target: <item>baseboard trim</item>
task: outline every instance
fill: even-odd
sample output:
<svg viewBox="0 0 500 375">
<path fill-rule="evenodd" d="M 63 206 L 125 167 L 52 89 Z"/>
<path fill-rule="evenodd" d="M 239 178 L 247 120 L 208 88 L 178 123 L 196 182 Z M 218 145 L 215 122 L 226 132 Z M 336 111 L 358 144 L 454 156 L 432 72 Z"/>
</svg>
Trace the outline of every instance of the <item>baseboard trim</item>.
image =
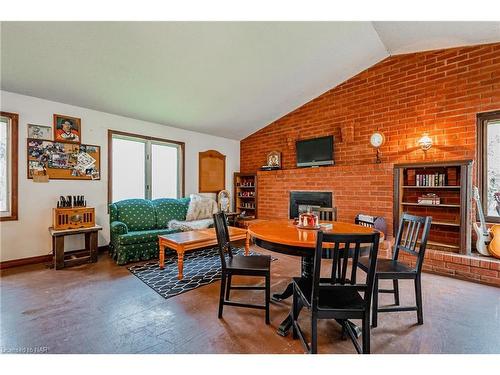
<svg viewBox="0 0 500 375">
<path fill-rule="evenodd" d="M 52 262 L 53 258 L 52 254 L 47 254 L 49 255 L 44 255 L 31 257 L 12 260 L 0 262 L 0 269 L 5 269 L 23 266 L 44 263 Z M 65 252 L 65 254 L 71 254 L 76 255 L 79 253 L 85 252 L 87 250 L 81 249 L 79 250 L 74 250 Z M 101 252 L 108 251 L 109 247 L 108 245 L 98 246 L 98 251 Z"/>
</svg>

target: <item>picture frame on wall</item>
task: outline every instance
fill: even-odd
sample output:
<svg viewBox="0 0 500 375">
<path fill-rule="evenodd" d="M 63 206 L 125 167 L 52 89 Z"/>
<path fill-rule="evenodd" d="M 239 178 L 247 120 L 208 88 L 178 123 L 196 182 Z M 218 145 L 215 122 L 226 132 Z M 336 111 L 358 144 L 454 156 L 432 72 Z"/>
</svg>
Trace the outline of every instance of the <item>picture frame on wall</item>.
<svg viewBox="0 0 500 375">
<path fill-rule="evenodd" d="M 39 125 L 33 124 L 28 124 L 28 138 L 34 139 L 47 140 L 52 140 L 52 127 L 48 126 Z"/>
<path fill-rule="evenodd" d="M 58 142 L 75 143 L 81 144 L 81 120 L 82 119 L 64 115 L 54 114 L 53 117 L 54 137 L 54 141 Z"/>
</svg>

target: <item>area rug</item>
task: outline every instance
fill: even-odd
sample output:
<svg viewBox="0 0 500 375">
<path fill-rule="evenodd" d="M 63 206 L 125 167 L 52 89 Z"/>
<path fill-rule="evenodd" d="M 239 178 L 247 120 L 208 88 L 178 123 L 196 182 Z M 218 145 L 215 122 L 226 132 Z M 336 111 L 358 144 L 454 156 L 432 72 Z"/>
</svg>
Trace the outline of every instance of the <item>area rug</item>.
<svg viewBox="0 0 500 375">
<path fill-rule="evenodd" d="M 182 280 L 177 279 L 178 272 L 176 252 L 167 253 L 165 259 L 165 267 L 163 270 L 159 268 L 157 260 L 152 260 L 145 263 L 137 264 L 127 268 L 128 270 L 155 291 L 166 299 L 199 287 L 205 285 L 215 282 L 221 278 L 221 269 L 220 258 L 217 247 L 187 252 L 184 257 L 184 276 Z M 233 255 L 244 255 L 244 248 L 233 248 Z M 257 253 L 249 252 L 249 256 L 258 255 Z"/>
</svg>

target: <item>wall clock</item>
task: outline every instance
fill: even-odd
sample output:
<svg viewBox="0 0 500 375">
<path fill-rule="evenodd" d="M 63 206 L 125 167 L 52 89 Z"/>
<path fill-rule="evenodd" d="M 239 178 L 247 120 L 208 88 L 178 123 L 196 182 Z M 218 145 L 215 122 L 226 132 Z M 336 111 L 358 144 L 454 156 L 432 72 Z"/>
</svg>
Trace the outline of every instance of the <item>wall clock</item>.
<svg viewBox="0 0 500 375">
<path fill-rule="evenodd" d="M 374 132 L 370 137 L 370 142 L 371 146 L 378 149 L 380 147 L 385 143 L 385 137 L 383 134 L 383 133 L 376 131 L 378 132 Z"/>
<path fill-rule="evenodd" d="M 385 138 L 384 134 L 378 131 L 375 131 L 370 137 L 370 145 L 376 149 L 376 163 L 381 163 L 380 154 L 379 148 L 385 143 Z"/>
</svg>

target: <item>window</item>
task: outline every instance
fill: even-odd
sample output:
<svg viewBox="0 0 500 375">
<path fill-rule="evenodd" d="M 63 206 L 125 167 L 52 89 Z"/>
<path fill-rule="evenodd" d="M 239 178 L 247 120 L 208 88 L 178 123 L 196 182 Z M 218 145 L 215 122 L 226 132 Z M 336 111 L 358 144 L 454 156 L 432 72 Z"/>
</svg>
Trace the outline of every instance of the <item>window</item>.
<svg viewBox="0 0 500 375">
<path fill-rule="evenodd" d="M 0 202 L 0 221 L 18 220 L 17 211 L 18 179 L 17 170 L 18 172 L 18 115 L 13 113 L 0 112 Z"/>
<path fill-rule="evenodd" d="M 478 130 L 477 134 L 478 144 L 478 175 L 480 184 L 481 198 L 486 221 L 493 222 L 500 222 L 500 110 L 495 112 L 483 113 L 478 115 Z"/>
<path fill-rule="evenodd" d="M 108 139 L 109 179 L 108 194 L 109 202 L 116 202 L 124 199 L 137 198 L 155 199 L 160 198 L 177 198 L 184 195 L 184 143 L 109 130 Z"/>
</svg>

